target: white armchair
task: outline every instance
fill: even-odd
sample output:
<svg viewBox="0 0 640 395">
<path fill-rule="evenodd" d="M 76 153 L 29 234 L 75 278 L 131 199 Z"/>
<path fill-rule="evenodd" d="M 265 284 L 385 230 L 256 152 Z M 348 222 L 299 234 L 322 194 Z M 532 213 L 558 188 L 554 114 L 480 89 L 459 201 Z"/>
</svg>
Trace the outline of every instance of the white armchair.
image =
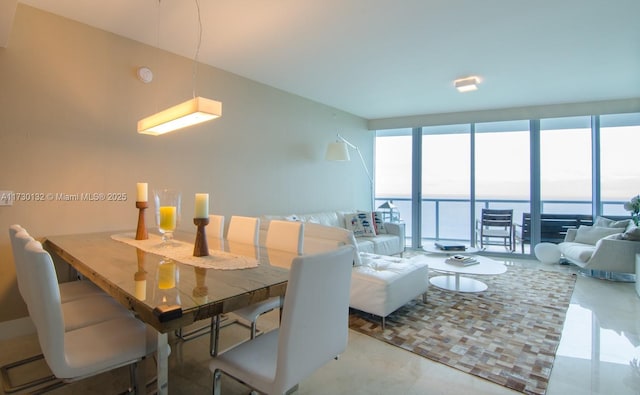
<svg viewBox="0 0 640 395">
<path fill-rule="evenodd" d="M 575 240 L 580 229 L 568 229 L 564 242 L 560 243 L 559 247 L 562 254 L 567 260 L 586 270 L 594 270 L 607 272 L 631 274 L 635 273 L 635 255 L 640 252 L 640 241 L 621 240 L 617 238 L 615 234 L 601 238 L 593 245 Z M 625 230 L 621 228 L 621 233 Z"/>
</svg>

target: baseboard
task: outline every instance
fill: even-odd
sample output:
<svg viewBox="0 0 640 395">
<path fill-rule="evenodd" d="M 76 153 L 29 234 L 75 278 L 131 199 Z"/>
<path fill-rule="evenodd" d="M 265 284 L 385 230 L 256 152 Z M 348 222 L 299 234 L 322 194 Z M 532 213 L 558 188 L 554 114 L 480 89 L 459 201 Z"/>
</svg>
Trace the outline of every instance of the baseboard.
<svg viewBox="0 0 640 395">
<path fill-rule="evenodd" d="M 9 321 L 0 322 L 0 340 L 4 340 L 27 335 L 35 333 L 36 331 L 35 327 L 30 317 L 25 317 Z"/>
</svg>

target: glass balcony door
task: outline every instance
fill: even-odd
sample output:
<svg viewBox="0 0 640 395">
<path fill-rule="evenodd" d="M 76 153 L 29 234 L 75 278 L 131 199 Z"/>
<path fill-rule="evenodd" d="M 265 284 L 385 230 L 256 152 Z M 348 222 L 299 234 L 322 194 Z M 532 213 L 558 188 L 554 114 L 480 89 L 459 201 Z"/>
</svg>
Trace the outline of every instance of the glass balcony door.
<svg viewBox="0 0 640 395">
<path fill-rule="evenodd" d="M 529 121 L 509 121 L 507 122 L 492 122 L 475 124 L 475 208 L 476 224 L 480 221 L 483 208 L 492 209 L 504 209 L 513 210 L 514 232 L 522 232 L 523 214 L 530 212 L 530 144 Z M 499 245 L 487 245 L 486 250 L 494 252 L 508 252 L 509 249 Z M 515 250 L 529 252 L 529 244 L 515 246 L 515 233 L 511 248 Z M 500 242 L 500 239 L 487 240 L 493 242 Z"/>
<path fill-rule="evenodd" d="M 469 243 L 470 235 L 470 171 L 471 167 L 470 148 L 470 125 L 455 125 L 428 127 L 422 128 L 422 229 L 422 237 L 437 240 L 457 240 Z"/>
</svg>

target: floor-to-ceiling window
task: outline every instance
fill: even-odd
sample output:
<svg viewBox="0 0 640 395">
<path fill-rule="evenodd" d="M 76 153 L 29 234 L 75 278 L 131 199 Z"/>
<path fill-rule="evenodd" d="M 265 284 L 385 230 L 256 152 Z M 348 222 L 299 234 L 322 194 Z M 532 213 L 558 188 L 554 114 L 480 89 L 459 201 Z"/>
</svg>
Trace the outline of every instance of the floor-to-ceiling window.
<svg viewBox="0 0 640 395">
<path fill-rule="evenodd" d="M 412 181 L 412 144 L 411 129 L 396 129 L 377 132 L 375 148 L 375 164 L 374 168 L 375 178 L 375 208 L 387 201 L 392 201 L 399 211 L 402 219 L 406 224 L 406 238 L 412 238 L 411 214 L 412 206 L 411 199 Z"/>
<path fill-rule="evenodd" d="M 470 223 L 469 217 L 470 191 L 470 125 L 447 125 L 449 126 L 426 127 L 422 128 L 422 222 L 422 237 L 432 239 L 457 239 L 464 240 L 469 238 L 468 224 Z"/>
<path fill-rule="evenodd" d="M 602 199 L 602 215 L 621 216 L 630 214 L 623 209 L 623 203 L 632 197 L 640 194 L 640 168 L 637 164 L 638 149 L 640 148 L 640 113 L 634 114 L 606 115 L 600 116 L 600 160 L 601 164 L 600 171 L 601 178 L 600 187 Z"/>
<path fill-rule="evenodd" d="M 491 122 L 474 124 L 475 136 L 475 191 L 476 219 L 480 219 L 483 208 L 513 210 L 513 216 L 514 224 L 522 224 L 523 213 L 530 212 L 530 152 L 529 121 L 506 121 L 504 122 Z M 487 246 L 491 250 L 505 252 L 505 248 L 501 246 Z"/>
<path fill-rule="evenodd" d="M 421 208 L 422 240 L 446 239 L 472 242 L 474 225 L 483 207 L 514 209 L 515 221 L 534 208 L 541 213 L 601 215 L 629 217 L 623 208 L 623 203 L 640 192 L 640 168 L 634 166 L 635 147 L 640 146 L 640 113 L 571 117 L 424 127 L 416 130 L 422 130 L 422 150 L 412 156 L 412 129 L 404 129 L 378 132 L 376 143 L 376 199 L 378 204 L 391 199 L 398 205 L 409 231 L 412 209 L 417 203 Z M 411 195 L 411 174 L 418 168 L 422 172 L 421 195 L 417 198 Z M 531 185 L 535 185 L 540 198 L 532 201 Z M 528 253 L 532 250 L 527 245 L 524 253 Z"/>
<path fill-rule="evenodd" d="M 540 120 L 540 153 L 541 213 L 581 214 L 592 215 L 592 142 L 591 117 L 574 117 L 547 119 Z"/>
</svg>

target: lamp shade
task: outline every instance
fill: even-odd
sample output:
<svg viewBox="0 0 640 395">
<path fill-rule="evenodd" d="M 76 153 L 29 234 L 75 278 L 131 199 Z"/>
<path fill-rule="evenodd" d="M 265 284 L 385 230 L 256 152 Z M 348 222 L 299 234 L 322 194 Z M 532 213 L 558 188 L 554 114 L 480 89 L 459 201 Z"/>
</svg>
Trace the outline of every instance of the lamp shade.
<svg viewBox="0 0 640 395">
<path fill-rule="evenodd" d="M 378 207 L 378 208 L 383 209 L 394 209 L 398 207 L 390 201 L 386 201 L 386 202 L 379 206 Z"/>
<path fill-rule="evenodd" d="M 350 157 L 346 143 L 342 142 L 333 142 L 328 145 L 325 158 L 326 160 L 335 161 L 350 161 Z"/>
<path fill-rule="evenodd" d="M 143 119 L 138 122 L 138 133 L 153 135 L 159 135 L 204 122 L 220 117 L 222 104 L 221 102 L 208 99 L 201 97 L 196 97 L 192 99 L 162 111 Z"/>
</svg>

